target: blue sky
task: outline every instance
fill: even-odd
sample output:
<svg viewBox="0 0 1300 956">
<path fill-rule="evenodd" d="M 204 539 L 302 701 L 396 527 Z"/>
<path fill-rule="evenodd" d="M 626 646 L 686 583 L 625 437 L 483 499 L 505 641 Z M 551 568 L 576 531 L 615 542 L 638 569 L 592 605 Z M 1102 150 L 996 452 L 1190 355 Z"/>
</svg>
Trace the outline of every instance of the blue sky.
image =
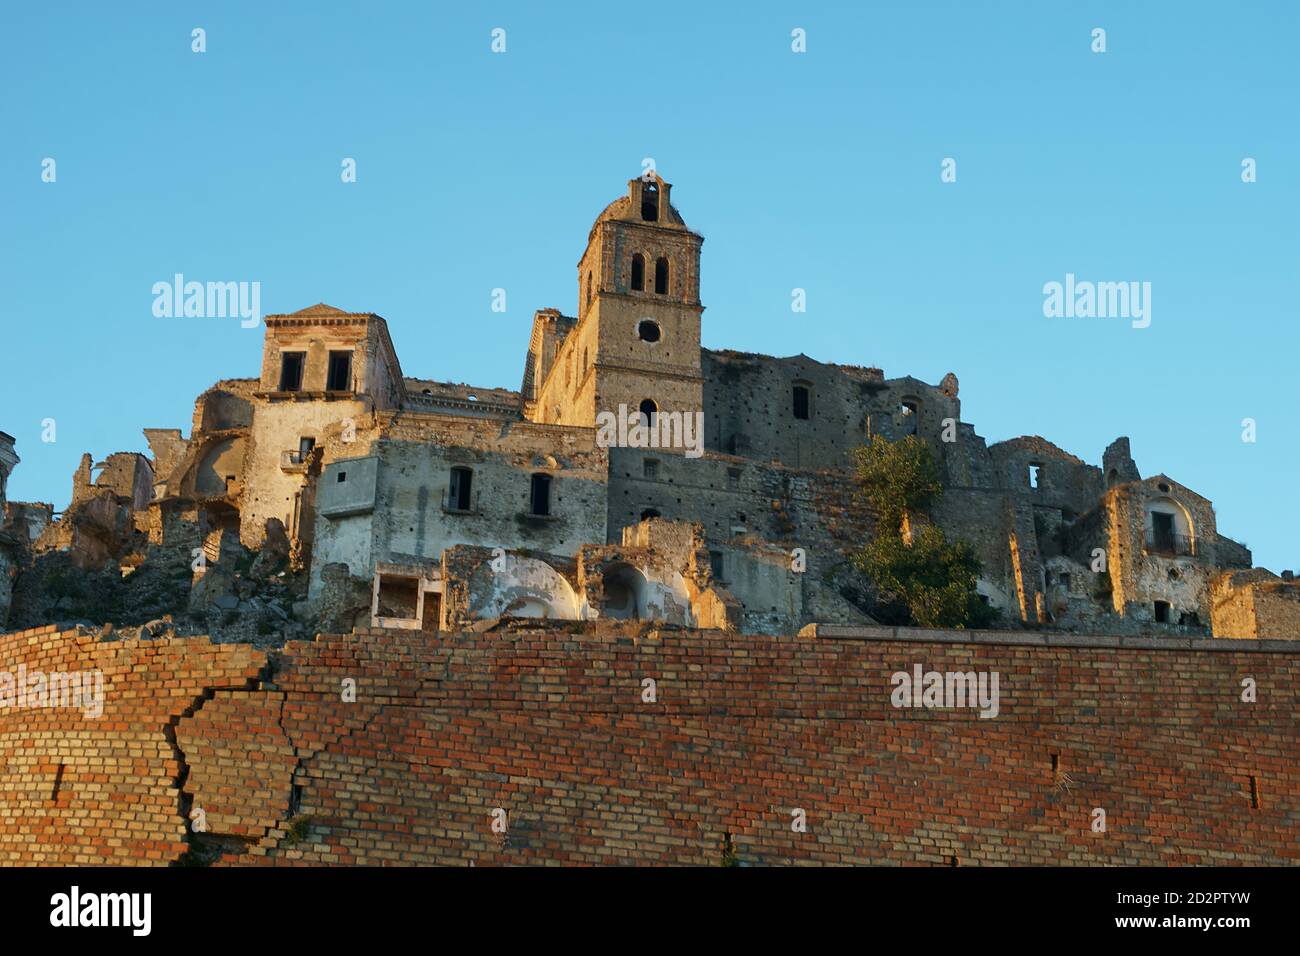
<svg viewBox="0 0 1300 956">
<path fill-rule="evenodd" d="M 1166 473 L 1215 501 L 1221 532 L 1245 541 L 1273 571 L 1300 564 L 1290 489 L 1296 478 L 1297 264 L 1300 260 L 1300 3 L 1008 2 L 536 4 L 318 3 L 5 4 L 0 10 L 0 288 L 4 288 L 0 428 L 16 436 L 21 457 L 9 496 L 66 504 L 79 455 L 145 448 L 142 427 L 188 427 L 195 396 L 219 378 L 257 375 L 262 332 L 226 319 L 155 319 L 151 286 L 179 272 L 194 280 L 260 281 L 263 312 L 290 311 L 318 302 L 385 315 L 407 375 L 517 388 L 534 308 L 576 309 L 576 264 L 593 218 L 653 156 L 689 226 L 703 234 L 704 345 L 867 365 L 937 383 L 948 370 L 960 377 L 963 414 L 989 442 L 1038 433 L 1096 465 L 1110 440 L 1127 433 L 1142 474 Z M 1152 282 L 1152 326 L 1135 330 L 1127 320 L 1044 318 L 1042 286 L 1070 272 L 1085 280 Z M 792 288 L 807 289 L 808 312 L 791 314 Z M 357 159 L 358 182 L 340 182 L 342 158 Z M 939 182 L 944 157 L 957 160 L 957 183 Z M 1241 182 L 1242 158 L 1257 160 L 1258 183 Z M 191 53 L 192 28 L 207 30 L 207 53 Z M 1090 52 L 1092 28 L 1106 29 L 1107 53 Z M 793 28 L 807 30 L 807 53 L 790 52 Z M 57 420 L 57 442 L 41 443 L 42 419 Z M 489 50 L 494 27 L 506 29 L 506 54 Z M 495 287 L 507 289 L 507 313 L 490 311 Z M 57 182 L 41 182 L 43 158 L 57 160 Z M 1240 440 L 1245 417 L 1257 420 L 1257 442 Z"/>
</svg>

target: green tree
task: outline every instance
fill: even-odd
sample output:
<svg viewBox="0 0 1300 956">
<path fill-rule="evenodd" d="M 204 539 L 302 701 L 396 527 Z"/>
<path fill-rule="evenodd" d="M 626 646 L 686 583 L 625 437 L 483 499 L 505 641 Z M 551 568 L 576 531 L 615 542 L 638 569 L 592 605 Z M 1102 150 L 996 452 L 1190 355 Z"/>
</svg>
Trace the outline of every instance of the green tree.
<svg viewBox="0 0 1300 956">
<path fill-rule="evenodd" d="M 992 620 L 992 612 L 980 599 L 975 589 L 981 563 L 965 542 L 947 542 L 941 529 L 934 525 L 926 525 L 914 532 L 909 546 L 898 534 L 884 533 L 873 538 L 855 558 L 855 563 L 876 585 L 882 593 L 894 598 L 906 607 L 913 622 L 921 627 L 950 628 L 986 626 Z"/>
<path fill-rule="evenodd" d="M 943 491 L 938 467 L 928 445 L 913 434 L 893 443 L 876 434 L 868 444 L 855 450 L 857 473 L 863 496 L 875 514 L 881 529 L 897 533 L 905 512 L 923 512 Z"/>
<path fill-rule="evenodd" d="M 981 564 L 966 542 L 948 542 L 940 527 L 922 522 L 904 542 L 901 530 L 904 515 L 924 513 L 943 491 L 939 470 L 928 445 L 913 435 L 893 443 L 875 435 L 869 444 L 856 450 L 858 478 L 863 496 L 877 517 L 876 534 L 853 559 L 854 565 L 871 579 L 884 599 L 903 605 L 911 622 L 922 627 L 948 628 L 982 626 L 991 622 L 994 613 L 980 599 L 975 588 Z"/>
</svg>

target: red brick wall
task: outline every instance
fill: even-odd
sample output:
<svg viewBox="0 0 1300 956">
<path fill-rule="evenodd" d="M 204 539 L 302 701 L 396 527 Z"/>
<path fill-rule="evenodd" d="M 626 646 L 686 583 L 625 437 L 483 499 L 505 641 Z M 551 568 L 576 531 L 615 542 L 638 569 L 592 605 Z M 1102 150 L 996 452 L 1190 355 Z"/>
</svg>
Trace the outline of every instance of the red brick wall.
<svg viewBox="0 0 1300 956">
<path fill-rule="evenodd" d="M 74 709 L 0 707 L 0 865 L 31 864 L 167 863 L 187 850 L 176 782 L 182 768 L 172 742 L 172 724 L 214 687 L 246 687 L 265 663 L 262 655 L 243 645 L 213 645 L 206 639 L 104 642 L 75 632 L 59 634 L 51 627 L 0 635 L 0 671 L 16 672 L 23 663 L 29 672 L 83 672 L 98 668 L 103 674 L 103 714 L 93 719 Z"/>
<path fill-rule="evenodd" d="M 0 636 L 0 669 L 38 661 L 93 661 L 110 675 L 104 717 L 95 722 L 72 712 L 0 709 L 0 862 L 163 861 L 184 851 L 176 777 L 207 816 L 211 837 L 239 837 L 222 863 L 719 863 L 726 833 L 740 863 L 846 862 L 915 864 L 1078 863 L 1090 864 L 1300 862 L 1300 754 L 1296 720 L 1300 656 L 1294 643 L 1206 641 L 1056 637 L 823 628 L 818 636 L 774 638 L 673 631 L 636 639 L 595 632 L 437 635 L 373 631 L 285 645 L 259 689 L 238 689 L 263 666 L 261 653 L 199 639 L 108 644 L 38 632 Z M 917 663 L 929 670 L 999 671 L 1000 715 L 983 721 L 973 711 L 899 710 L 890 705 L 890 675 Z M 166 739 L 167 720 L 190 709 L 175 727 L 182 765 Z M 491 812 L 508 811 L 509 834 L 493 833 Z M 642 678 L 657 680 L 658 703 L 643 703 Z M 59 798 L 49 800 L 54 765 L 65 763 Z M 1093 808 L 1106 810 L 1107 833 L 1090 832 Z M 1241 702 L 1242 678 L 1257 682 L 1257 703 Z M 356 680 L 356 703 L 341 701 L 343 679 Z M 791 832 L 794 808 L 806 811 L 807 832 Z"/>
</svg>

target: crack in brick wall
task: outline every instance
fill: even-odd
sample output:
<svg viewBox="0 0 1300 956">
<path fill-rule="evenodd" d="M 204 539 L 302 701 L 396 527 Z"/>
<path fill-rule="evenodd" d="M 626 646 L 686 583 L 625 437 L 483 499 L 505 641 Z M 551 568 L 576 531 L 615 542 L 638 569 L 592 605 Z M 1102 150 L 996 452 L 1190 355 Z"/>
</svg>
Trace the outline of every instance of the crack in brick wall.
<svg viewBox="0 0 1300 956">
<path fill-rule="evenodd" d="M 668 629 L 631 636 L 614 632 L 545 630 L 435 635 L 371 630 L 286 644 L 275 660 L 242 645 L 212 645 L 205 639 L 104 642 L 48 629 L 0 636 L 2 658 L 48 669 L 101 666 L 107 677 L 105 712 L 99 721 L 60 711 L 0 710 L 0 863 L 168 863 L 186 851 L 182 792 L 207 810 L 212 834 L 238 842 L 219 865 L 656 863 L 719 865 L 726 833 L 739 863 L 1039 864 L 1300 863 L 1300 749 L 1295 726 L 1300 655 L 1280 642 L 1207 642 L 1082 638 L 1067 647 L 1041 635 L 840 628 L 785 639 Z M 897 709 L 890 704 L 890 675 L 918 663 L 935 670 L 1000 671 L 1000 717 L 982 721 L 972 712 Z M 1256 704 L 1239 699 L 1245 675 L 1259 685 Z M 1091 832 L 1091 812 L 1106 809 L 1108 832 Z M 505 838 L 490 826 L 499 807 L 510 822 Z M 356 681 L 356 703 L 341 700 L 344 678 Z M 806 811 L 807 832 L 791 829 L 795 809 Z M 657 701 L 642 699 L 646 677 L 656 680 Z M 64 767 L 58 801 L 49 799 L 58 766 Z M 295 812 L 310 824 L 287 840 Z"/>
</svg>

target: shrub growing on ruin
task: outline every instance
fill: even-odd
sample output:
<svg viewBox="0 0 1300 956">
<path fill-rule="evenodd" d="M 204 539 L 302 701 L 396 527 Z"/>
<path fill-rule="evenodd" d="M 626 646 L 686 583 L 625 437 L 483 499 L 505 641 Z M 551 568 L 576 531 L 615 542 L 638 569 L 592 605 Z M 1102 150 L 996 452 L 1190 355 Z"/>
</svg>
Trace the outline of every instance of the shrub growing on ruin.
<svg viewBox="0 0 1300 956">
<path fill-rule="evenodd" d="M 922 522 L 905 542 L 901 529 L 905 514 L 923 514 L 943 490 L 938 467 L 928 445 L 913 435 L 893 443 L 874 435 L 869 444 L 855 451 L 861 492 L 877 517 L 876 535 L 855 555 L 852 563 L 875 583 L 885 607 L 902 605 L 912 623 L 925 627 L 967 627 L 988 625 L 994 613 L 981 601 L 975 588 L 981 564 L 967 543 L 948 541 L 939 527 Z"/>
<path fill-rule="evenodd" d="M 880 528 L 897 533 L 905 512 L 924 512 L 935 498 L 942 494 L 942 484 L 938 467 L 927 444 L 915 436 L 909 436 L 893 443 L 876 434 L 868 444 L 855 450 L 857 474 L 863 496 L 875 514 Z"/>
<path fill-rule="evenodd" d="M 856 563 L 876 584 L 880 591 L 893 597 L 907 608 L 913 623 L 923 627 L 949 628 L 983 626 L 990 622 L 992 614 L 979 598 L 975 587 L 981 564 L 965 542 L 948 542 L 938 526 L 926 525 L 915 533 L 909 546 L 899 534 L 881 534 L 872 539 L 857 556 Z"/>
</svg>

